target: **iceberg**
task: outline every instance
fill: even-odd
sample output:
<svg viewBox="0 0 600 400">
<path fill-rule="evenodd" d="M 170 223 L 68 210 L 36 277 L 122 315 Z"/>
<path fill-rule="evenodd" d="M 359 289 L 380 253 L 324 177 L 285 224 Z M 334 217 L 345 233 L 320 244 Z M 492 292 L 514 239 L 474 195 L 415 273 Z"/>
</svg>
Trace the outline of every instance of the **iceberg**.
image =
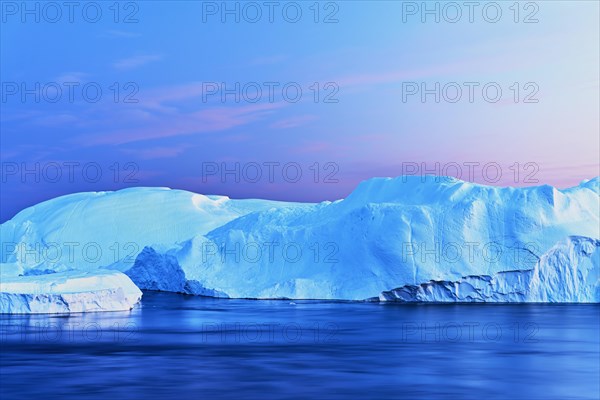
<svg viewBox="0 0 600 400">
<path fill-rule="evenodd" d="M 132 309 L 142 296 L 142 292 L 126 275 L 117 271 L 100 271 L 93 272 L 71 271 L 69 272 L 8 278 L 3 277 L 0 283 L 0 314 L 72 313 L 83 312 L 112 311 L 124 311 Z"/>
<path fill-rule="evenodd" d="M 457 281 L 431 281 L 417 285 L 407 285 L 381 294 L 378 299 L 382 301 L 407 302 L 547 302 L 592 303 L 600 301 L 600 240 L 582 237 L 571 237 L 565 241 L 558 244 L 541 257 L 533 269 L 527 270 L 504 271 L 490 276 L 466 276 Z"/>
<path fill-rule="evenodd" d="M 457 179 L 428 176 L 419 177 L 378 178 L 365 181 L 344 200 L 294 208 L 281 208 L 251 213 L 231 221 L 203 235 L 198 235 L 167 250 L 159 251 L 177 261 L 187 280 L 195 280 L 204 288 L 217 291 L 233 298 L 274 298 L 363 300 L 405 285 L 416 285 L 430 281 L 459 281 L 463 276 L 492 275 L 505 271 L 532 270 L 543 255 L 572 235 L 598 239 L 600 235 L 598 177 L 573 188 L 561 190 L 548 186 L 517 188 L 490 187 L 461 181 Z M 561 284 L 556 284 L 552 290 L 562 291 Z M 135 280 L 135 271 L 125 271 Z M 139 258 L 138 272 L 145 261 Z M 548 301 L 562 298 L 558 293 Z M 154 268 L 148 262 L 147 270 Z"/>
<path fill-rule="evenodd" d="M 233 199 L 162 188 L 132 188 L 115 192 L 83 193 L 65 196 L 30 207 L 0 226 L 1 242 L 0 277 L 50 280 L 59 273 L 118 271 L 125 273 L 138 288 L 217 297 L 264 299 L 315 299 L 419 301 L 485 301 L 600 302 L 596 244 L 600 237 L 600 207 L 599 178 L 588 180 L 573 188 L 559 189 L 547 185 L 521 188 L 487 186 L 439 176 L 403 176 L 395 178 L 375 178 L 362 182 L 346 199 L 315 204 Z"/>
<path fill-rule="evenodd" d="M 1 246 L 0 251 L 1 272 L 5 275 L 33 274 L 37 271 L 61 272 L 73 269 L 89 271 L 108 267 L 119 270 L 131 268 L 138 254 L 148 245 L 168 246 L 187 239 L 195 235 L 207 233 L 215 228 L 250 212 L 284 206 L 292 207 L 296 204 L 264 200 L 232 200 L 225 196 L 206 196 L 182 190 L 159 188 L 139 187 L 110 192 L 76 193 L 49 200 L 23 210 L 10 220 L 0 225 Z"/>
<path fill-rule="evenodd" d="M 160 254 L 150 247 L 146 247 L 138 256 L 133 267 L 126 272 L 137 286 L 146 290 L 162 291 L 211 297 L 230 297 L 225 294 L 218 291 L 205 288 L 197 281 L 187 279 L 185 273 L 179 264 L 176 258 L 168 254 Z"/>
</svg>

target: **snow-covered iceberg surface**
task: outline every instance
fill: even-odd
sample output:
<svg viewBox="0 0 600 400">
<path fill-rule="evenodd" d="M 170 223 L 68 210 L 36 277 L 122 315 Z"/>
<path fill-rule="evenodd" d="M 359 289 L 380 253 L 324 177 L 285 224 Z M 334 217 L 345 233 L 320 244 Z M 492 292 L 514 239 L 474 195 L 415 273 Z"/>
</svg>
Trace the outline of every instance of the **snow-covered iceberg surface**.
<svg viewBox="0 0 600 400">
<path fill-rule="evenodd" d="M 71 269 L 92 270 L 110 266 L 114 269 L 123 270 L 130 268 L 143 248 L 148 245 L 169 246 L 199 234 L 204 234 L 234 219 L 254 211 L 284 206 L 291 207 L 297 204 L 262 200 L 232 200 L 225 196 L 206 196 L 186 191 L 163 188 L 146 188 L 140 187 L 111 192 L 93 192 L 72 194 L 49 200 L 23 210 L 10 220 L 0 225 L 0 268 L 3 275 L 14 275 L 66 271 Z"/>
<path fill-rule="evenodd" d="M 196 280 L 203 288 L 217 291 L 233 298 L 366 299 L 405 285 L 415 285 L 430 281 L 457 281 L 466 275 L 492 275 L 505 271 L 533 269 L 543 254 L 571 235 L 600 239 L 600 227 L 598 179 L 587 181 L 576 187 L 562 190 L 547 186 L 520 188 L 489 187 L 449 178 L 426 177 L 373 178 L 364 182 L 344 200 L 307 207 L 281 208 L 248 214 L 160 253 L 173 257 L 184 272 L 186 280 Z M 138 270 L 152 270 L 153 264 L 138 258 Z M 552 286 L 552 290 L 563 291 L 560 283 Z M 553 298 L 562 298 L 559 292 Z"/>
<path fill-rule="evenodd" d="M 142 298 L 142 293 L 134 283 L 124 274 L 117 271 L 77 272 L 77 271 L 59 273 L 16 277 L 2 277 L 0 284 L 0 313 L 19 314 L 92 312 L 100 311 L 122 311 L 129 310 Z"/>
<path fill-rule="evenodd" d="M 233 298 L 276 298 L 364 300 L 398 288 L 429 282 L 462 282 L 464 277 L 476 276 L 483 281 L 513 274 L 506 271 L 526 271 L 503 284 L 510 285 L 516 280 L 523 280 L 523 289 L 533 293 L 546 301 L 598 301 L 598 263 L 591 263 L 587 277 L 580 278 L 581 270 L 559 269 L 564 272 L 547 279 L 528 278 L 528 273 L 558 244 L 574 236 L 600 240 L 600 210 L 599 179 L 595 178 L 572 188 L 561 190 L 548 186 L 520 188 L 502 188 L 474 184 L 451 178 L 428 176 L 419 177 L 377 178 L 362 182 L 346 199 L 318 204 L 281 203 L 259 200 L 236 200 L 167 189 L 135 188 L 109 193 L 84 193 L 51 200 L 25 210 L 1 226 L 2 254 L 0 269 L 2 276 L 43 274 L 71 269 L 90 271 L 106 268 L 125 272 L 139 288 Z M 102 256 L 92 259 L 96 247 L 100 248 Z M 56 243 L 63 252 L 55 257 Z M 579 292 L 583 281 L 588 292 Z M 468 283 L 483 287 L 488 283 Z M 122 247 L 133 243 L 133 248 Z"/>
<path fill-rule="evenodd" d="M 382 293 L 378 299 L 382 301 L 411 302 L 558 302 L 589 303 L 600 302 L 600 240 L 581 237 L 572 237 L 557 245 L 541 257 L 533 269 L 525 270 L 505 271 L 492 275 L 468 276 L 456 281 L 431 281 L 417 285 L 408 285 Z"/>
</svg>

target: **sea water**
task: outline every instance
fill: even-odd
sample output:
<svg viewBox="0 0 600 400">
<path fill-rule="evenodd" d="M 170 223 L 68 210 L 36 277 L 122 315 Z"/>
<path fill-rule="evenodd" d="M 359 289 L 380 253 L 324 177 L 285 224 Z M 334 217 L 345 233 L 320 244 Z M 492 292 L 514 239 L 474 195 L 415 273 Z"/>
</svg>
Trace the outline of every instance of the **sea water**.
<svg viewBox="0 0 600 400">
<path fill-rule="evenodd" d="M 267 399 L 404 399 L 598 399 L 600 395 L 600 305 L 498 304 L 386 304 L 382 303 L 281 300 L 264 301 L 215 299 L 146 291 L 140 305 L 130 312 L 91 313 L 66 315 L 0 316 L 0 398 L 84 399 L 89 398 L 122 399 L 206 398 Z"/>
</svg>

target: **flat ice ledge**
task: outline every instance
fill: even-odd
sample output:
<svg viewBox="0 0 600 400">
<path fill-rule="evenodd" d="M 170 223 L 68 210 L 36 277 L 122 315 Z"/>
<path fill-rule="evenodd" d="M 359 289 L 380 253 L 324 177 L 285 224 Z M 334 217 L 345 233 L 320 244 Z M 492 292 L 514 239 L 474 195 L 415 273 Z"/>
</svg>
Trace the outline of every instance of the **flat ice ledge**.
<svg viewBox="0 0 600 400">
<path fill-rule="evenodd" d="M 31 314 L 112 311 L 123 311 L 130 310 L 142 298 L 142 291 L 124 274 L 117 271 L 95 271 L 91 272 L 69 271 L 67 272 L 33 276 L 5 277 L 0 278 L 0 314 Z"/>
</svg>

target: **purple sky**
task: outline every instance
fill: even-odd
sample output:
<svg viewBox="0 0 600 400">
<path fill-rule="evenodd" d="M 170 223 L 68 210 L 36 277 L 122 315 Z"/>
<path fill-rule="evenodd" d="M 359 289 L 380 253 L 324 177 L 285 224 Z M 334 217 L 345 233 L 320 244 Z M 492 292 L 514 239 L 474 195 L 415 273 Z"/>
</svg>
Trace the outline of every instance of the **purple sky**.
<svg viewBox="0 0 600 400">
<path fill-rule="evenodd" d="M 133 186 L 168 186 L 208 194 L 304 201 L 332 200 L 346 196 L 360 181 L 371 177 L 427 173 L 448 174 L 481 183 L 517 186 L 544 184 L 566 187 L 599 175 L 599 31 L 597 2 L 521 2 L 517 13 L 510 2 L 500 2 L 500 18 L 492 10 L 476 10 L 460 9 L 461 17 L 444 2 L 438 3 L 439 15 L 422 13 L 419 2 L 321 2 L 316 10 L 310 2 L 299 2 L 300 12 L 284 3 L 276 10 L 261 9 L 260 18 L 242 3 L 230 13 L 224 13 L 219 2 L 154 2 L 122 3 L 118 13 L 103 2 L 97 19 L 91 11 L 56 14 L 49 8 L 23 14 L 20 2 L 3 4 L 0 43 L 2 94 L 0 115 L 2 176 L 0 218 L 3 222 L 23 208 L 52 197 L 73 192 L 111 190 Z"/>
</svg>

